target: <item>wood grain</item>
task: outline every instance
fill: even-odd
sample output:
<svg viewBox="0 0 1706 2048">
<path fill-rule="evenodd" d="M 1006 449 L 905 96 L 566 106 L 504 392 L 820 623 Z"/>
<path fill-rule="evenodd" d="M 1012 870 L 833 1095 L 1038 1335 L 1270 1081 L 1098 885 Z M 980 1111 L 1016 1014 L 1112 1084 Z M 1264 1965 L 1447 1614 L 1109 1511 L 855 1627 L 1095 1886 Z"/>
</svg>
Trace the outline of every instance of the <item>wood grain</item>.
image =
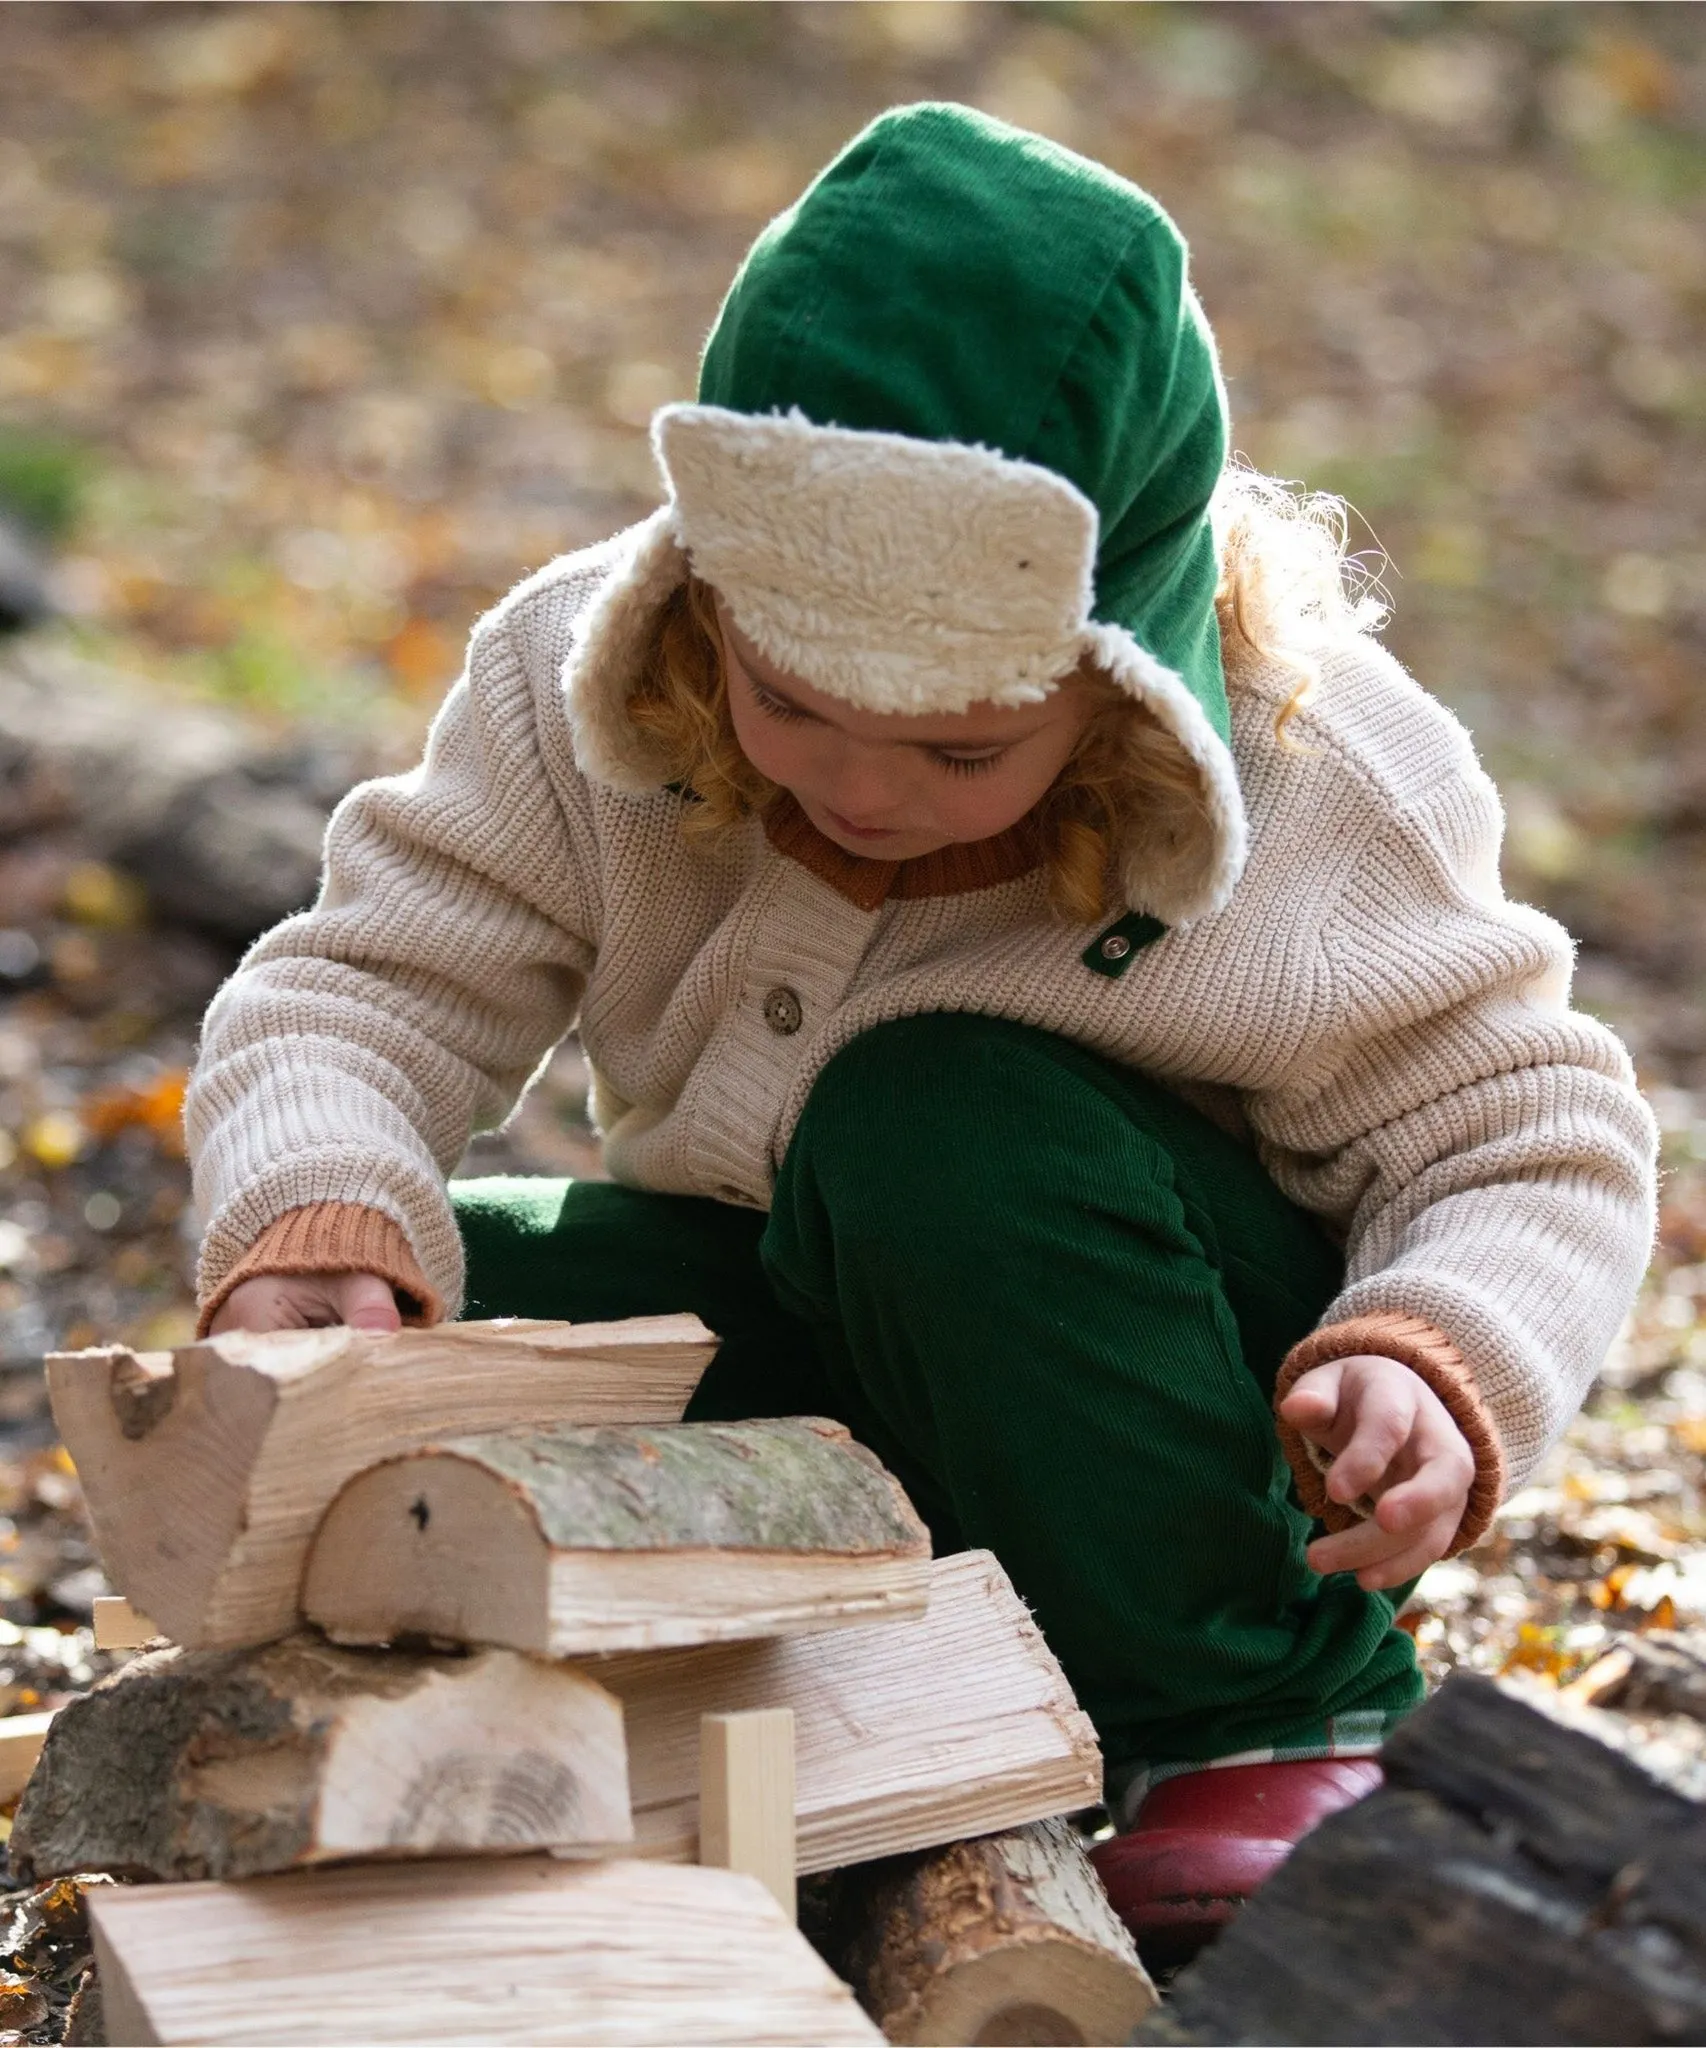
<svg viewBox="0 0 1706 2048">
<path fill-rule="evenodd" d="M 59 1711 L 18 1810 L 8 1851 L 15 1871 L 32 1881 L 85 1870 L 172 1880 L 245 1877 L 343 1858 L 518 1852 L 560 1846 L 582 1854 L 618 1851 L 633 1840 L 621 1706 L 592 1677 L 497 1650 L 466 1658 L 339 1650 L 308 1635 L 255 1650 L 148 1652 Z"/>
<path fill-rule="evenodd" d="M 744 1872 L 763 1883 L 792 1922 L 796 1917 L 795 1762 L 795 1716 L 790 1708 L 702 1715 L 699 1860 L 704 1865 Z"/>
<path fill-rule="evenodd" d="M 728 1871 L 620 1861 L 578 1866 L 531 1859 L 362 1867 L 221 1884 L 92 1888 L 90 1906 L 110 2039 L 125 2043 L 222 2044 L 222 2048 L 326 2042 L 552 2043 L 564 2048 L 788 2048 L 880 2043 L 881 2036 L 756 1879 Z"/>
<path fill-rule="evenodd" d="M 912 2044 L 1124 2042 L 1156 2000 L 1154 1988 L 1069 1822 L 1051 1820 L 913 1855 L 853 1867 L 829 1878 L 834 1905 L 819 1946 L 891 2042 Z"/>
<path fill-rule="evenodd" d="M 583 1666 L 622 1701 L 625 1710 L 637 1846 L 648 1855 L 691 1861 L 698 1856 L 700 1716 L 784 1706 L 795 1712 L 797 1861 L 802 1874 L 945 1842 L 1083 1808 L 1101 1797 L 1101 1760 L 1095 1734 L 1024 1604 L 990 1552 L 969 1551 L 932 1563 L 927 1614 L 921 1622 L 840 1629 L 816 1635 L 602 1658 Z"/>
<path fill-rule="evenodd" d="M 551 1657 L 762 1637 L 923 1613 L 928 1585 L 929 1535 L 895 1480 L 836 1422 L 798 1418 L 648 1427 L 563 1428 L 445 1439 L 356 1475 L 331 1504 L 312 1543 L 303 1580 L 302 1611 L 337 1641 L 375 1644 L 406 1636 L 497 1643 Z"/>
<path fill-rule="evenodd" d="M 276 1639 L 295 1627 L 299 1581 L 309 1544 L 328 1503 L 354 1472 L 443 1434 L 532 1424 L 675 1421 L 716 1346 L 696 1317 L 676 1316 L 582 1325 L 511 1320 L 377 1334 L 343 1328 L 258 1334 L 231 1332 L 173 1352 L 145 1353 L 117 1347 L 52 1356 L 46 1370 L 56 1423 L 78 1470 L 105 1568 L 116 1588 L 173 1640 L 192 1647 L 233 1647 Z"/>
</svg>

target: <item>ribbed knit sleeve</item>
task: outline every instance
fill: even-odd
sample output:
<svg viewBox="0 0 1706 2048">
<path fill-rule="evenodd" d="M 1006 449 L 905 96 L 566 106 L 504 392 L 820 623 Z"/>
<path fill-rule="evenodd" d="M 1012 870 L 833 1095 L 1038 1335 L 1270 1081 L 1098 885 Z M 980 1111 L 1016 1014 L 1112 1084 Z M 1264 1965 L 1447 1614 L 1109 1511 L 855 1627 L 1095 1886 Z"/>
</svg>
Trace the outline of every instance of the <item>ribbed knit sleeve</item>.
<svg viewBox="0 0 1706 2048">
<path fill-rule="evenodd" d="M 1567 1008 L 1570 941 L 1551 919 L 1504 899 L 1496 874 L 1502 820 L 1496 794 L 1464 746 L 1448 772 L 1429 777 L 1351 862 L 1320 929 L 1312 1042 L 1280 1086 L 1245 1098 L 1271 1171 L 1295 1199 L 1348 1223 L 1348 1281 L 1323 1321 L 1416 1317 L 1454 1345 L 1501 1437 L 1507 1487 L 1520 1485 L 1580 1403 L 1632 1301 L 1651 1248 L 1657 1135 L 1622 1046 L 1607 1029 Z"/>
<path fill-rule="evenodd" d="M 572 1024 L 596 945 L 595 862 L 578 842 L 571 808 L 544 765 L 538 726 L 554 707 L 531 683 L 503 615 L 476 629 L 467 673 L 442 707 L 417 770 L 361 786 L 342 802 L 329 825 L 324 883 L 317 903 L 256 943 L 210 1008 L 186 1112 L 198 1204 L 206 1221 L 198 1290 L 212 1299 L 253 1244 L 285 1213 L 331 1203 L 380 1212 L 400 1227 L 436 1304 L 453 1314 L 462 1292 L 462 1253 L 444 1183 L 472 1131 L 501 1122 L 543 1056 Z"/>
</svg>

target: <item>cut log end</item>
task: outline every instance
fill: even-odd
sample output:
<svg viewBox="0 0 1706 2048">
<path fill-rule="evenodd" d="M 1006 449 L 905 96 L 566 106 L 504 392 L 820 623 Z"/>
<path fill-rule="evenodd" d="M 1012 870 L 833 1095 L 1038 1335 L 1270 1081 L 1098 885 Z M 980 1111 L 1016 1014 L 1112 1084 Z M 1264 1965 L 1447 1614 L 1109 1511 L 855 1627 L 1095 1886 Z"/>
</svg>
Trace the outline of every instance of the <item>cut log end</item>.
<svg viewBox="0 0 1706 2048">
<path fill-rule="evenodd" d="M 837 1906 L 822 1945 L 833 1965 L 852 1982 L 862 2002 L 891 2042 L 921 2044 L 1082 2044 L 1123 2042 L 1155 2001 L 1155 1990 L 1069 1824 L 1055 1820 L 840 1874 Z"/>
<path fill-rule="evenodd" d="M 176 1642 L 196 1647 L 234 1647 L 274 1640 L 296 1626 L 298 1586 L 308 1546 L 328 1503 L 351 1474 L 446 1432 L 573 1423 L 672 1421 L 679 1417 L 716 1344 L 696 1317 L 673 1316 L 594 1326 L 513 1321 L 377 1333 L 338 1329 L 220 1335 L 166 1354 L 111 1347 L 51 1357 L 46 1371 L 56 1424 L 79 1473 L 102 1560 L 115 1586 Z"/>
<path fill-rule="evenodd" d="M 341 1651 L 300 1636 L 255 1652 L 160 1652 L 144 1656 L 60 1712 L 20 1807 L 10 1846 L 15 1868 L 40 1878 L 83 1869 L 172 1880 L 245 1877 L 349 1857 L 513 1852 L 559 1846 L 619 1848 L 633 1839 L 622 1707 L 586 1675 L 497 1652 L 466 1660 Z"/>
<path fill-rule="evenodd" d="M 668 1647 L 776 1635 L 922 1613 L 928 1598 L 928 1535 L 893 1479 L 839 1427 L 802 1420 L 646 1429 L 572 1429 L 457 1440 L 388 1462 L 351 1479 L 328 1511 L 313 1544 L 303 1584 L 303 1613 L 340 1642 L 377 1643 L 411 1637 L 496 1643 L 550 1656 Z"/>
</svg>

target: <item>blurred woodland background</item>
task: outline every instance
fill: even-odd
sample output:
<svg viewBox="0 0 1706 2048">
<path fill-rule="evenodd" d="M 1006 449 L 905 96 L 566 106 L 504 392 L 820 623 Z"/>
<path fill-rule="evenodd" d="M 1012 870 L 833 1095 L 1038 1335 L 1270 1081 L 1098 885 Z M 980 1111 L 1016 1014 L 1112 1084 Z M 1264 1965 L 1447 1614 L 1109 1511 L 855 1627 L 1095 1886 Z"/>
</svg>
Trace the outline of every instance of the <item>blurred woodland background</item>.
<svg viewBox="0 0 1706 2048">
<path fill-rule="evenodd" d="M 186 1337 L 193 1234 L 176 1116 L 199 1011 L 259 916 L 235 881 L 200 890 L 170 836 L 136 853 L 53 741 L 89 688 L 143 783 L 186 733 L 242 753 L 240 801 L 325 807 L 356 773 L 411 759 L 477 614 L 522 574 L 643 514 L 657 499 L 644 430 L 655 405 L 691 394 L 697 348 L 749 238 L 865 119 L 897 100 L 956 96 L 1099 157 L 1154 190 L 1185 228 L 1229 375 L 1237 447 L 1257 466 L 1349 497 L 1354 547 L 1392 599 L 1391 645 L 1469 724 L 1509 803 L 1508 887 L 1562 916 L 1584 944 L 1578 997 L 1628 1034 L 1667 1131 L 1663 1241 L 1647 1297 L 1585 1420 L 1475 1558 L 1435 1569 L 1407 1618 L 1435 1671 L 1457 1660 L 1568 1675 L 1619 1629 L 1706 1615 L 1706 520 L 1706 13 L 1694 5 L 832 4 L 0 5 L 0 605 L 20 628 L 0 644 L 0 1516 L 0 1707 L 88 1681 L 87 1601 L 101 1583 L 76 1523 L 76 1486 L 42 1409 L 36 1361 L 53 1345 Z M 592 1160 L 573 1048 L 558 1057 L 508 1133 L 473 1148 L 481 1163 L 583 1171 Z M 7 689 L 38 713 L 33 737 L 5 736 Z"/>
</svg>

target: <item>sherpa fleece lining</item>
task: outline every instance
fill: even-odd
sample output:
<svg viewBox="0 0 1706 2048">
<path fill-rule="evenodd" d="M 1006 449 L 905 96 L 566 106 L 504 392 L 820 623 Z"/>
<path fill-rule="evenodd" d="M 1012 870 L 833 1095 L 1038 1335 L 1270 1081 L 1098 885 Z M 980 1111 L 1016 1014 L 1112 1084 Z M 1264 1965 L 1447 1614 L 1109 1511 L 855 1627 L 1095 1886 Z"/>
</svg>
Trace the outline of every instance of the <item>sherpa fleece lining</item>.
<svg viewBox="0 0 1706 2048">
<path fill-rule="evenodd" d="M 564 673 L 578 762 L 590 777 L 631 793 L 655 792 L 669 772 L 656 743 L 632 726 L 626 708 L 649 648 L 658 609 L 691 568 L 721 592 L 739 628 L 768 659 L 860 709 L 915 714 L 959 712 L 975 702 L 1034 703 L 1088 656 L 1171 732 L 1201 777 L 1205 817 L 1179 841 L 1142 814 L 1130 819 L 1118 863 L 1128 905 L 1177 926 L 1223 908 L 1245 863 L 1246 823 L 1230 753 L 1183 680 L 1120 626 L 1090 619 L 1098 519 L 1091 501 L 1053 471 L 972 446 L 815 425 L 800 414 L 752 416 L 707 406 L 677 405 L 656 414 L 652 437 L 670 502 L 632 532 L 605 588 L 589 611 Z"/>
</svg>

